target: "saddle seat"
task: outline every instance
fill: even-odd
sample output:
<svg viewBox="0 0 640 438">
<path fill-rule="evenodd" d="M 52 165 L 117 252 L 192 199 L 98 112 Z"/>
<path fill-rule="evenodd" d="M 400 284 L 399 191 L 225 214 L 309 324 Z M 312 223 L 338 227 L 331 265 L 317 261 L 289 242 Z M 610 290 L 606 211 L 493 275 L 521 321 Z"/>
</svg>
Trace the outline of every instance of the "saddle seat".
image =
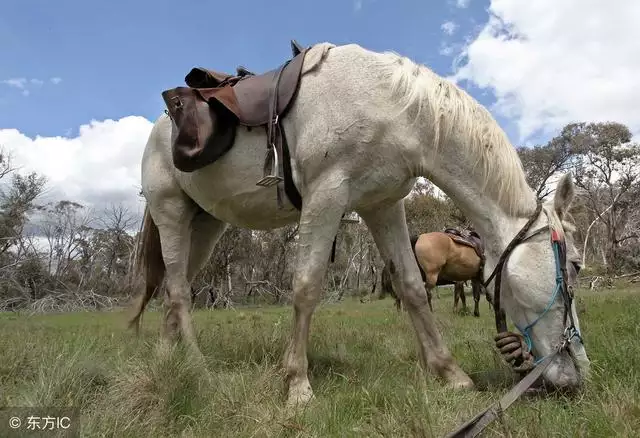
<svg viewBox="0 0 640 438">
<path fill-rule="evenodd" d="M 172 156 L 175 167 L 184 172 L 192 172 L 214 162 L 226 153 L 234 145 L 236 132 L 239 124 L 248 128 L 263 127 L 267 130 L 267 154 L 264 167 L 265 180 L 273 160 L 273 173 L 278 175 L 270 175 L 271 181 L 260 185 L 269 186 L 287 179 L 287 169 L 289 165 L 288 148 L 279 122 L 286 114 L 297 93 L 305 54 L 307 50 L 292 39 L 291 44 L 293 57 L 277 68 L 258 76 L 240 65 L 237 69 L 237 75 L 232 75 L 202 68 L 193 68 L 185 78 L 186 87 L 178 87 L 161 92 L 168 112 L 175 125 L 172 136 Z M 278 203 L 281 207 L 281 187 L 278 187 Z M 291 198 L 289 189 L 286 194 Z M 297 208 L 297 202 L 292 201 Z"/>
<path fill-rule="evenodd" d="M 443 233 L 447 234 L 453 241 L 459 244 L 470 247 L 473 249 L 481 260 L 484 261 L 484 246 L 481 238 L 478 233 L 473 230 L 461 230 L 457 228 L 444 228 Z"/>
</svg>

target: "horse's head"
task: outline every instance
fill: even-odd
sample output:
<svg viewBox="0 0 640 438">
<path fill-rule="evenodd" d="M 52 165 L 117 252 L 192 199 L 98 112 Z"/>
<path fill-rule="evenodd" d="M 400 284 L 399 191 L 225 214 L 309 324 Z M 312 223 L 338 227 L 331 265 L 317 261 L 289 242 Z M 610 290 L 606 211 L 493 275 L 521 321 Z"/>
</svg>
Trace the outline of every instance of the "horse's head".
<svg viewBox="0 0 640 438">
<path fill-rule="evenodd" d="M 558 183 L 554 198 L 545 203 L 527 235 L 535 235 L 525 240 L 514 249 L 504 272 L 504 309 L 523 334 L 536 360 L 540 361 L 555 352 L 559 345 L 566 343 L 567 348 L 562 349 L 552 360 L 542 375 L 546 384 L 559 389 L 574 390 L 581 386 L 589 368 L 589 360 L 582 342 L 579 322 L 573 298 L 573 288 L 582 262 L 573 237 L 575 228 L 568 220 L 568 210 L 575 192 L 571 176 L 566 174 Z M 536 234 L 542 226 L 544 230 Z M 566 284 L 563 288 L 563 277 Z"/>
</svg>

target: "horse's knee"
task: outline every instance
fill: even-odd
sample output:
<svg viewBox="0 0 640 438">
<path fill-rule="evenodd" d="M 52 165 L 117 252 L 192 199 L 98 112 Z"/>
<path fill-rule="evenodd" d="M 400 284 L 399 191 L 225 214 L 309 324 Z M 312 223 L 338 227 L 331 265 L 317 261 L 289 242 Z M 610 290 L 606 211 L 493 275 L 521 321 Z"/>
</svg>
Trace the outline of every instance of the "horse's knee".
<svg viewBox="0 0 640 438">
<path fill-rule="evenodd" d="M 319 297 L 319 293 L 320 287 L 317 282 L 307 275 L 294 276 L 293 287 L 293 293 L 292 300 L 295 307 L 299 309 L 313 307 L 316 303 Z"/>
<path fill-rule="evenodd" d="M 165 294 L 165 303 L 172 308 L 188 307 L 191 305 L 192 295 L 192 291 L 190 286 L 186 280 L 177 275 L 167 275 L 167 282 Z"/>
<path fill-rule="evenodd" d="M 431 300 L 430 291 L 426 289 L 421 281 L 417 281 L 413 279 L 403 279 L 404 299 L 405 305 L 415 308 L 420 308 L 429 305 Z"/>
</svg>

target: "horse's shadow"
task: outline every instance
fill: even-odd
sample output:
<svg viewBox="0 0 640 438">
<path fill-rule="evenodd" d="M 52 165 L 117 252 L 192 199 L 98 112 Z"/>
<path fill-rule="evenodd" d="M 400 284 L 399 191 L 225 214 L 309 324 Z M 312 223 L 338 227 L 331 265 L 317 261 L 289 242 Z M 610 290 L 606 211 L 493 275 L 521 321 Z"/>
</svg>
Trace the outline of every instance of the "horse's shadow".
<svg viewBox="0 0 640 438">
<path fill-rule="evenodd" d="M 483 392 L 490 392 L 508 389 L 517 383 L 518 379 L 516 375 L 509 370 L 506 370 L 502 368 L 496 369 L 486 369 L 468 374 L 475 384 L 477 390 Z"/>
</svg>

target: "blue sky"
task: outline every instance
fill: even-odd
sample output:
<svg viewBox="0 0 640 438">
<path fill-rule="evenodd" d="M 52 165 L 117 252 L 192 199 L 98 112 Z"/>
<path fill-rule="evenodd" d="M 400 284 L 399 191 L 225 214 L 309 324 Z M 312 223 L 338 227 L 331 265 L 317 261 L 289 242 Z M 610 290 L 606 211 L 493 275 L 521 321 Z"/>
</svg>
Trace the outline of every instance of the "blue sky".
<svg viewBox="0 0 640 438">
<path fill-rule="evenodd" d="M 93 120 L 116 119 L 136 114 L 152 121 L 163 109 L 160 91 L 183 84 L 184 75 L 195 65 L 233 72 L 239 63 L 256 72 L 270 70 L 289 56 L 289 39 L 294 38 L 304 45 L 327 41 L 338 44 L 355 42 L 375 51 L 393 50 L 427 65 L 443 76 L 451 74 L 453 61 L 459 50 L 443 55 L 442 47 L 462 44 L 464 36 L 473 37 L 488 17 L 486 0 L 428 2 L 415 0 L 286 0 L 280 1 L 246 0 L 231 8 L 232 2 L 173 2 L 157 0 L 94 2 L 74 0 L 55 2 L 48 0 L 0 0 L 0 52 L 2 56 L 0 67 L 0 84 L 0 128 L 14 128 L 28 136 L 75 136 L 79 126 Z M 491 105 L 493 100 L 491 93 L 467 88 L 482 104 Z M 458 28 L 449 36 L 441 27 L 447 21 L 455 22 Z M 513 139 L 514 132 L 507 120 L 497 119 Z"/>
<path fill-rule="evenodd" d="M 164 0 L 94 2 L 74 0 L 0 0 L 0 148 L 11 153 L 22 172 L 35 171 L 47 177 L 51 199 L 70 199 L 97 207 L 113 202 L 123 202 L 135 209 L 139 207 L 140 159 L 153 122 L 164 109 L 161 91 L 184 84 L 184 75 L 196 65 L 233 73 L 239 64 L 259 73 L 273 69 L 290 56 L 289 39 L 296 38 L 303 46 L 326 41 L 336 44 L 356 43 L 375 51 L 392 50 L 427 65 L 445 78 L 455 73 L 460 85 L 490 110 L 515 145 L 543 144 L 570 122 L 617 121 L 626 124 L 640 139 L 640 88 L 638 84 L 640 57 L 628 55 L 640 51 L 639 0 L 617 0 L 625 5 L 613 8 L 606 2 L 575 0 L 537 0 L 531 3 L 520 0 L 323 0 L 244 1 L 231 8 L 232 2 L 168 2 Z"/>
</svg>

